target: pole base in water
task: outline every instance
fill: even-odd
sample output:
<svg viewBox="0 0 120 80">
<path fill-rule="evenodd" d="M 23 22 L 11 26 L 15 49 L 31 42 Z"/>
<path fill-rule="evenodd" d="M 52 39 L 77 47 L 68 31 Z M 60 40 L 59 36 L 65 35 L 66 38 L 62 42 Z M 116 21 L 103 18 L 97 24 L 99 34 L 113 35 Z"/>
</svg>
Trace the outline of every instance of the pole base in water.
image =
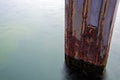
<svg viewBox="0 0 120 80">
<path fill-rule="evenodd" d="M 104 65 L 102 66 L 91 64 L 93 63 L 86 62 L 82 60 L 78 60 L 71 57 L 67 55 L 65 55 L 65 60 L 66 64 L 69 68 L 74 70 L 78 70 L 84 74 L 87 75 L 93 75 L 102 76 L 105 70 L 105 66 Z"/>
</svg>

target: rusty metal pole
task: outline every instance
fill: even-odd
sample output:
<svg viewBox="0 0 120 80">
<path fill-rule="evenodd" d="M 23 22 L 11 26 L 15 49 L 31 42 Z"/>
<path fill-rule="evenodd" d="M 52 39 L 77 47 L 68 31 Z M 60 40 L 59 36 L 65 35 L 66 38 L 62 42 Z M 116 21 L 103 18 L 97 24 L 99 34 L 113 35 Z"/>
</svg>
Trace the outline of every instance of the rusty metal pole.
<svg viewBox="0 0 120 80">
<path fill-rule="evenodd" d="M 65 0 L 65 58 L 66 64 L 70 67 L 74 68 L 78 68 L 83 71 L 89 73 L 95 73 L 102 74 L 106 66 L 107 61 L 108 57 L 111 40 L 113 28 L 114 26 L 115 15 L 117 10 L 116 7 L 118 5 L 118 1 L 120 0 Z"/>
</svg>

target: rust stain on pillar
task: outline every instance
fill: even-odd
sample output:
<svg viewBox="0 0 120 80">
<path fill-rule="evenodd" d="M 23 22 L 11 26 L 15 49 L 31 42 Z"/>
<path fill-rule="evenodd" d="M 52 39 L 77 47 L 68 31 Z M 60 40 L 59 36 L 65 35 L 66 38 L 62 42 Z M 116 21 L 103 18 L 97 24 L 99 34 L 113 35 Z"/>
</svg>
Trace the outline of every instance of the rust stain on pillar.
<svg viewBox="0 0 120 80">
<path fill-rule="evenodd" d="M 110 44 L 112 34 L 113 26 L 112 24 L 114 24 L 113 18 L 115 14 L 116 4 L 118 0 L 65 0 L 65 54 L 66 64 L 71 66 L 75 66 L 89 72 L 96 72 L 101 73 L 104 71 L 107 61 Z"/>
</svg>

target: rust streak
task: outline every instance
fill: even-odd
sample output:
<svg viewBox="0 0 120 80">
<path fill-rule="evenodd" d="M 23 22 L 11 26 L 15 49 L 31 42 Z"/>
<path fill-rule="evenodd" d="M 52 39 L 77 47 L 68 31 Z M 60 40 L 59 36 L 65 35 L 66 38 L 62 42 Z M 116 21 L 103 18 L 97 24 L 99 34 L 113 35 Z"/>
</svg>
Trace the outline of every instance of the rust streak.
<svg viewBox="0 0 120 80">
<path fill-rule="evenodd" d="M 98 35 L 98 48 L 100 48 L 99 52 L 98 50 L 99 53 L 98 56 L 99 54 L 98 59 L 99 64 L 102 64 L 102 59 L 101 55 L 103 55 L 103 38 L 104 30 L 103 32 L 104 28 L 103 30 L 105 23 L 105 17 L 106 11 L 108 4 L 108 0 L 105 0 L 103 3 L 103 8 L 102 6 L 101 14 L 99 15 L 101 15 L 99 23 L 99 28 L 98 32 L 99 30 Z"/>
</svg>

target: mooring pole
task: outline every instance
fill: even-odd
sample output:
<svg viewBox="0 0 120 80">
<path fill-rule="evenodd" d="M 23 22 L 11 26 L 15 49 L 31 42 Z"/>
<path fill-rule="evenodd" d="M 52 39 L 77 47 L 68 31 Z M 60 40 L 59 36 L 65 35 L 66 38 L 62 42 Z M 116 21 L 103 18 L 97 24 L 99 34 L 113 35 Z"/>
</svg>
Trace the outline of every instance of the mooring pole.
<svg viewBox="0 0 120 80">
<path fill-rule="evenodd" d="M 93 73 L 102 74 L 106 66 L 111 41 L 112 33 L 114 25 L 115 16 L 116 14 L 118 2 L 120 0 L 65 0 L 65 58 L 66 64 L 70 67 L 74 68 L 78 68 L 83 71 L 89 73 Z"/>
</svg>

